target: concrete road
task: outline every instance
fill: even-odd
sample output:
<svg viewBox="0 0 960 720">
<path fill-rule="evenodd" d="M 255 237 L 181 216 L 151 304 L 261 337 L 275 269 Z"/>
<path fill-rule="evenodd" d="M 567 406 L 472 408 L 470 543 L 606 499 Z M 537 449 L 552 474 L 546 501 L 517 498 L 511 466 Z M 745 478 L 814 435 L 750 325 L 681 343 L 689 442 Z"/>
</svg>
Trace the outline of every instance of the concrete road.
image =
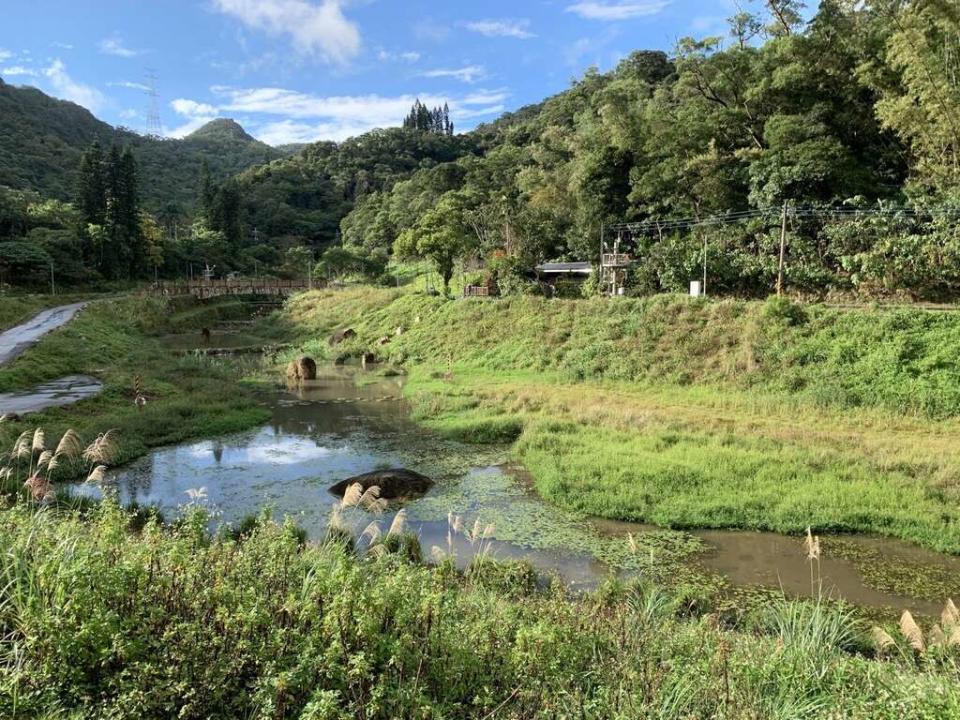
<svg viewBox="0 0 960 720">
<path fill-rule="evenodd" d="M 0 333 L 0 365 L 10 362 L 25 351 L 35 343 L 44 335 L 70 321 L 88 303 L 84 302 L 79 302 L 42 311 L 29 321 Z"/>
</svg>

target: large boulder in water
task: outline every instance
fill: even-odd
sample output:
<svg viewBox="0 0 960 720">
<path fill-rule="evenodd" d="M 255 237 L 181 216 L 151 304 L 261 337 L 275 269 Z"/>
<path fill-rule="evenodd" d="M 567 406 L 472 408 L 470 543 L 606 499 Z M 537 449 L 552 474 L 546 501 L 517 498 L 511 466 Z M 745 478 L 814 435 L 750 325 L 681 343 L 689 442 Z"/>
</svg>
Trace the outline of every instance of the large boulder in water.
<svg viewBox="0 0 960 720">
<path fill-rule="evenodd" d="M 311 358 L 303 356 L 290 363 L 287 369 L 287 374 L 290 379 L 298 381 L 314 381 L 317 377 L 317 366 L 315 361 Z"/>
<path fill-rule="evenodd" d="M 340 329 L 334 332 L 329 339 L 329 346 L 335 346 L 343 342 L 356 336 L 355 330 L 351 328 L 346 328 L 344 329 Z"/>
<path fill-rule="evenodd" d="M 405 469 L 390 469 L 371 472 L 343 480 L 330 488 L 330 492 L 341 497 L 345 494 L 348 488 L 359 483 L 365 491 L 375 485 L 380 488 L 380 497 L 389 500 L 414 496 L 425 494 L 433 484 L 432 480 L 425 476 L 413 471 Z"/>
</svg>

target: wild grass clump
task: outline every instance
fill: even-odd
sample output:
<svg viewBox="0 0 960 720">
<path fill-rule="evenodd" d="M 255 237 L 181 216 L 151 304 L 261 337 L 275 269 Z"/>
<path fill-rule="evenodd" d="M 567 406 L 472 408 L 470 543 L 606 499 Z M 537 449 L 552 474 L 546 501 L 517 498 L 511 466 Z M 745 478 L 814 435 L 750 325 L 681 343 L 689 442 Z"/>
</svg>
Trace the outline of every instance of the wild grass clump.
<svg viewBox="0 0 960 720">
<path fill-rule="evenodd" d="M 39 504 L 52 504 L 58 500 L 54 482 L 60 477 L 71 476 L 79 470 L 85 474 L 87 483 L 97 484 L 103 482 L 108 465 L 115 460 L 117 449 L 116 433 L 112 431 L 100 434 L 86 448 L 78 433 L 71 429 L 66 430 L 54 446 L 48 449 L 46 432 L 39 426 L 32 430 L 24 430 L 17 438 L 7 456 L 0 455 L 0 491 L 12 496 L 22 492 L 31 502 Z"/>
<path fill-rule="evenodd" d="M 896 627 L 873 626 L 872 637 L 875 650 L 882 656 L 896 658 L 910 665 L 915 663 L 942 666 L 960 672 L 960 613 L 952 599 L 947 599 L 938 621 L 931 623 L 927 632 L 914 618 L 910 610 L 904 610 Z"/>
<path fill-rule="evenodd" d="M 353 555 L 336 543 L 301 544 L 287 526 L 264 519 L 240 542 L 210 535 L 202 508 L 192 508 L 182 522 L 167 527 L 152 518 L 135 534 L 129 530 L 131 515 L 108 500 L 85 515 L 39 509 L 22 502 L 0 513 L 0 716 L 7 718 L 73 717 L 221 719 L 241 717 L 413 718 L 417 717 L 486 718 L 728 718 L 732 720 L 778 717 L 947 718 L 960 711 L 960 693 L 953 673 L 944 667 L 870 659 L 848 651 L 830 622 L 812 621 L 809 616 L 783 624 L 782 635 L 725 631 L 709 616 L 687 619 L 675 599 L 650 583 L 625 582 L 617 592 L 574 598 L 525 586 L 531 574 L 518 567 L 497 571 L 492 562 L 472 577 L 403 561 L 392 553 Z M 827 672 L 810 672 L 797 659 L 808 650 L 807 636 Z"/>
</svg>

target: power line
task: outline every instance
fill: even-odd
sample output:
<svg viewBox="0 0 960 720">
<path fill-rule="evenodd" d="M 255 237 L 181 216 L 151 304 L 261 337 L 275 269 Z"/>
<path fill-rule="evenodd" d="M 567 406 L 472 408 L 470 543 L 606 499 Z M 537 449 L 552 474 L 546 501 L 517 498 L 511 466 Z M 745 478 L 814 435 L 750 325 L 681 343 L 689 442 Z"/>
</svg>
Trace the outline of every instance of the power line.
<svg viewBox="0 0 960 720">
<path fill-rule="evenodd" d="M 767 207 L 747 210 L 736 211 L 699 218 L 693 217 L 658 220 L 647 220 L 639 222 L 615 224 L 607 227 L 612 232 L 628 232 L 636 234 L 652 231 L 660 233 L 676 230 L 683 230 L 707 226 L 729 225 L 764 218 L 778 222 L 782 211 L 782 207 Z M 856 208 L 848 207 L 825 208 L 824 207 L 791 207 L 789 213 L 791 218 L 815 218 L 828 219 L 853 218 L 864 216 L 901 216 L 913 218 L 928 217 L 932 219 L 960 217 L 960 208 L 952 207 L 929 208 L 899 207 Z"/>
</svg>

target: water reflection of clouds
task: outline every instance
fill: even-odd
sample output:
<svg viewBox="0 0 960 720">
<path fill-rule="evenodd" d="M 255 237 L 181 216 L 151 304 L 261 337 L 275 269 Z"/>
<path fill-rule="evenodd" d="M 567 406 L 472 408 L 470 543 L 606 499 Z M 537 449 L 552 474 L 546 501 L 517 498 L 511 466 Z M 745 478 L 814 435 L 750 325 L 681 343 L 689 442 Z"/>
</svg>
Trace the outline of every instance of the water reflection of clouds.
<svg viewBox="0 0 960 720">
<path fill-rule="evenodd" d="M 299 436 L 287 436 L 277 433 L 271 428 L 265 428 L 251 438 L 235 442 L 205 441 L 181 448 L 176 448 L 154 456 L 155 473 L 167 467 L 176 467 L 178 472 L 188 469 L 208 469 L 214 465 L 235 466 L 266 465 L 303 465 L 339 454 L 347 454 L 353 451 L 348 446 L 333 448 L 309 437 Z"/>
</svg>

